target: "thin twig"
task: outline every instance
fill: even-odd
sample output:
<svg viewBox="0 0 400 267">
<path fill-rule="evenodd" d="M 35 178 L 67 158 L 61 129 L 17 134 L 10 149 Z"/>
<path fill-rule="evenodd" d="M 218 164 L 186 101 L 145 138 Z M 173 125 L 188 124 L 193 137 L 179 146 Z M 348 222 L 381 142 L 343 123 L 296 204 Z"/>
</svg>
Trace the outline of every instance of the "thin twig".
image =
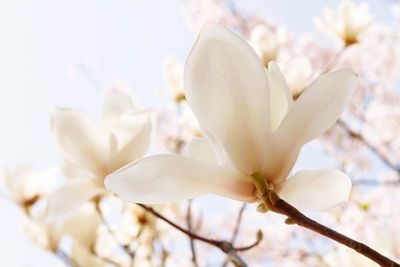
<svg viewBox="0 0 400 267">
<path fill-rule="evenodd" d="M 187 223 L 188 231 L 193 232 L 194 232 L 192 228 L 192 199 L 190 199 L 188 200 L 187 213 L 186 219 Z M 198 267 L 196 250 L 194 240 L 191 236 L 189 236 L 190 246 L 191 251 L 192 255 L 192 261 L 194 266 L 197 267 Z"/>
<path fill-rule="evenodd" d="M 259 245 L 259 244 L 262 240 L 262 233 L 263 232 L 259 231 L 257 233 L 257 238 L 252 244 L 245 246 L 239 247 L 235 247 L 235 250 L 238 251 L 246 251 L 251 249 Z"/>
<path fill-rule="evenodd" d="M 137 203 L 137 205 L 141 207 L 158 218 L 162 220 L 181 232 L 192 238 L 209 244 L 214 246 L 218 248 L 227 254 L 231 262 L 237 267 L 247 267 L 248 265 L 241 258 L 237 253 L 237 251 L 230 242 L 225 241 L 206 238 L 193 233 L 173 222 L 156 211 L 152 208 L 142 204 Z"/>
<path fill-rule="evenodd" d="M 400 166 L 398 165 L 393 164 L 387 156 L 380 152 L 378 148 L 366 139 L 361 133 L 357 132 L 352 129 L 341 119 L 339 119 L 337 123 L 339 125 L 345 130 L 350 137 L 359 141 L 363 144 L 375 155 L 389 168 L 395 171 L 399 176 L 399 180 L 400 178 Z M 332 58 L 324 69 L 322 70 L 321 74 L 325 73 L 331 70 L 338 62 L 349 46 L 345 46 L 335 55 Z"/>
<path fill-rule="evenodd" d="M 285 221 L 289 224 L 296 224 L 303 227 L 320 234 L 335 241 L 344 245 L 360 254 L 361 254 L 370 259 L 378 264 L 383 267 L 400 267 L 399 264 L 386 257 L 364 244 L 348 237 L 313 220 L 307 217 L 294 207 L 282 199 L 273 191 L 269 190 L 260 197 L 263 203 L 275 212 L 279 213 L 288 217 L 289 218 Z"/>
<path fill-rule="evenodd" d="M 243 203 L 239 210 L 235 225 L 232 235 L 231 240 L 231 244 L 233 245 L 237 238 L 239 231 L 243 215 L 244 210 L 246 209 L 247 205 L 246 203 Z M 226 259 L 223 264 L 223 267 L 226 267 L 228 263 L 228 259 Z"/>
<path fill-rule="evenodd" d="M 339 125 L 348 133 L 350 137 L 359 141 L 363 144 L 373 153 L 388 167 L 394 170 L 400 175 L 400 166 L 398 166 L 392 163 L 388 157 L 382 153 L 360 133 L 355 131 L 348 126 L 346 122 L 345 122 L 341 119 L 339 119 L 337 123 Z"/>
<path fill-rule="evenodd" d="M 119 247 L 131 258 L 131 261 L 133 261 L 134 253 L 130 251 L 128 246 L 124 245 L 121 244 L 118 239 L 115 235 L 114 231 L 112 230 L 103 213 L 100 206 L 101 199 L 97 199 L 94 204 L 97 212 L 103 225 L 105 226 L 107 231 L 113 239 L 114 241 L 117 245 Z M 113 264 L 117 266 L 119 266 L 119 264 L 114 262 Z"/>
<path fill-rule="evenodd" d="M 239 233 L 239 230 L 241 225 L 243 214 L 247 206 L 247 204 L 245 203 L 243 203 L 239 211 L 236 222 L 234 230 L 232 235 L 231 242 L 233 245 L 236 240 Z"/>
</svg>

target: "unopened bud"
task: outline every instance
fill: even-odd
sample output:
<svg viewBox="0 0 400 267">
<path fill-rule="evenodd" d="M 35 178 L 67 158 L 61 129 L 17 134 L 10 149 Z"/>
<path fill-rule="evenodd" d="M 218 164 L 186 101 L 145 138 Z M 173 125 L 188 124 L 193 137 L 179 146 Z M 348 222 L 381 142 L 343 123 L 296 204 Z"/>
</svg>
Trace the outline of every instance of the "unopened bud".
<svg viewBox="0 0 400 267">
<path fill-rule="evenodd" d="M 269 211 L 268 207 L 267 207 L 262 203 L 260 203 L 257 207 L 256 209 L 258 212 L 265 213 Z"/>
<path fill-rule="evenodd" d="M 293 225 L 297 223 L 296 222 L 294 219 L 290 218 L 286 218 L 285 221 L 285 223 L 289 225 Z"/>
</svg>

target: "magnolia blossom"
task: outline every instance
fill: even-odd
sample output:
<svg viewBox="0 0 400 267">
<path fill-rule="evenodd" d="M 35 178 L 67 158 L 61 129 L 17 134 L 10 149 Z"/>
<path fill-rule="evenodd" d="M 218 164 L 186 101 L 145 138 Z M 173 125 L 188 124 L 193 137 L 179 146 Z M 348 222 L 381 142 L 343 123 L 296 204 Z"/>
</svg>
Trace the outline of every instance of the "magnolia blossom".
<svg viewBox="0 0 400 267">
<path fill-rule="evenodd" d="M 350 70 L 343 70 L 325 74 L 311 84 L 295 102 L 276 64 L 270 63 L 267 72 L 247 42 L 229 31 L 215 25 L 206 25 L 201 32 L 185 65 L 185 91 L 188 102 L 207 137 L 195 140 L 189 147 L 190 156 L 170 155 L 157 155 L 148 157 L 122 168 L 107 177 L 105 183 L 108 189 L 115 192 L 124 200 L 152 204 L 178 201 L 195 196 L 207 194 L 216 194 L 230 198 L 250 202 L 256 200 L 256 189 L 250 175 L 257 173 L 263 176 L 283 198 L 300 209 L 324 210 L 337 205 L 348 198 L 352 183 L 347 175 L 335 170 L 303 170 L 287 179 L 303 145 L 316 137 L 329 128 L 338 118 L 355 88 L 355 76 Z"/>
<path fill-rule="evenodd" d="M 162 72 L 163 78 L 166 83 L 167 91 L 172 98 L 178 103 L 184 99 L 183 84 L 183 66 L 179 60 L 173 56 L 169 55 L 163 60 L 162 65 Z"/>
<path fill-rule="evenodd" d="M 261 24 L 253 28 L 250 38 L 250 43 L 260 58 L 263 65 L 267 66 L 269 61 L 276 60 L 280 49 L 282 45 L 286 42 L 288 38 L 287 34 L 286 29 L 281 27 L 276 29 L 275 32 L 269 26 Z"/>
<path fill-rule="evenodd" d="M 62 226 L 58 224 L 54 224 L 44 223 L 42 221 L 30 219 L 31 218 L 26 218 L 23 222 L 23 229 L 24 233 L 31 241 L 33 243 L 45 250 L 52 251 L 57 251 L 63 235 Z"/>
<path fill-rule="evenodd" d="M 63 223 L 64 227 L 64 234 L 68 236 L 72 239 L 71 258 L 81 266 L 91 266 L 95 267 L 106 266 L 108 264 L 97 256 L 96 245 L 98 238 L 98 233 L 101 223 L 101 219 L 94 206 L 95 205 L 86 205 L 77 213 L 69 218 Z"/>
<path fill-rule="evenodd" d="M 297 98 L 304 90 L 310 82 L 313 72 L 312 66 L 310 61 L 308 57 L 302 56 L 297 56 L 285 64 L 285 69 L 284 67 L 283 72 L 287 82 L 287 84 L 294 98 Z"/>
<path fill-rule="evenodd" d="M 62 108 L 56 108 L 51 113 L 51 135 L 58 152 L 63 156 L 69 167 L 69 173 L 74 176 L 67 183 L 52 195 L 49 200 L 48 215 L 48 220 L 60 219 L 69 215 L 78 209 L 83 203 L 96 196 L 105 192 L 103 181 L 107 175 L 127 164 L 138 159 L 145 154 L 149 146 L 151 127 L 150 118 L 148 112 L 140 112 L 136 111 L 129 96 L 119 91 L 113 91 L 107 97 L 100 123 L 95 122 L 87 115 L 77 110 Z"/>
<path fill-rule="evenodd" d="M 26 166 L 20 166 L 12 170 L 6 169 L 3 170 L 2 175 L 6 186 L 10 194 L 10 198 L 23 208 L 28 208 L 37 202 L 38 200 L 49 192 L 54 183 L 56 175 L 56 169 L 52 168 L 47 169 L 43 171 L 39 172 L 34 171 L 32 167 Z"/>
<path fill-rule="evenodd" d="M 44 222 L 45 211 L 44 206 L 35 207 L 29 214 L 29 216 L 24 217 L 23 226 L 24 231 L 31 241 L 43 249 L 55 252 L 59 249 L 60 244 L 64 237 L 68 237 L 72 239 L 74 243 L 76 243 L 88 250 L 92 248 L 96 239 L 96 235 L 97 229 L 100 224 L 100 219 L 98 214 L 94 212 L 93 205 L 89 206 L 86 206 L 73 216 L 62 222 L 50 223 Z"/>
<path fill-rule="evenodd" d="M 371 23 L 372 17 L 369 12 L 368 4 L 364 2 L 357 5 L 351 0 L 343 0 L 339 6 L 337 10 L 330 8 L 325 9 L 323 18 L 316 18 L 315 23 L 321 30 L 331 34 L 342 39 L 345 44 L 350 45 L 357 42 L 359 34 Z"/>
</svg>

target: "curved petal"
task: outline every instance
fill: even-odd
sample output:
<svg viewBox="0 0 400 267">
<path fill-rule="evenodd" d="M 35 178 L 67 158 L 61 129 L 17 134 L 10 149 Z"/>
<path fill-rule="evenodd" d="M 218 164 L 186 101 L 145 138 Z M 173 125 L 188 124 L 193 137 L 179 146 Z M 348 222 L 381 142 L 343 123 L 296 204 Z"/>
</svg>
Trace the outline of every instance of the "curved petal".
<svg viewBox="0 0 400 267">
<path fill-rule="evenodd" d="M 282 188 L 279 193 L 280 197 L 292 205 L 301 210 L 306 210 L 321 211 L 328 210 L 348 200 L 351 192 L 351 181 L 347 174 L 336 170 L 303 170 L 298 172 L 284 183 Z"/>
<path fill-rule="evenodd" d="M 125 93 L 120 90 L 112 90 L 107 93 L 105 101 L 102 112 L 102 122 L 110 128 L 111 128 L 118 119 L 123 115 L 130 112 L 134 111 L 134 107 L 131 96 Z"/>
<path fill-rule="evenodd" d="M 270 129 L 270 122 L 268 81 L 265 71 L 257 56 L 248 43 L 233 33 L 218 26 L 209 24 L 204 26 L 186 62 L 184 80 L 186 97 L 190 106 L 202 127 L 221 142 L 230 159 L 237 169 L 247 174 L 259 170 L 262 164 L 262 157 L 266 147 L 265 140 Z"/>
<path fill-rule="evenodd" d="M 343 69 L 341 70 L 325 74 L 320 77 L 309 86 L 298 99 L 282 122 L 278 130 L 277 134 L 286 140 L 294 140 L 303 144 L 308 142 L 320 135 L 333 125 L 340 116 L 353 93 L 356 87 L 356 76 L 350 69 Z"/>
<path fill-rule="evenodd" d="M 253 201 L 255 188 L 250 180 L 237 172 L 207 162 L 176 155 L 158 155 L 145 158 L 133 164 L 128 165 L 121 169 L 106 177 L 105 184 L 106 188 L 115 193 L 125 201 L 152 204 L 171 203 L 176 202 L 196 196 L 208 194 L 215 194 L 243 201 Z"/>
<path fill-rule="evenodd" d="M 70 216 L 75 212 L 77 212 L 82 205 L 95 196 L 103 191 L 105 191 L 92 179 L 85 179 L 83 180 L 70 182 L 53 193 L 49 196 L 48 205 L 46 213 L 46 221 L 50 222 L 61 221 L 68 218 Z"/>
<path fill-rule="evenodd" d="M 147 151 L 150 144 L 152 126 L 149 113 L 147 112 L 139 112 L 141 113 L 127 114 L 121 117 L 114 125 L 113 132 L 116 138 L 116 149 L 115 153 L 110 160 L 113 162 L 113 170 L 116 170 L 129 163 L 136 160 L 146 154 Z"/>
<path fill-rule="evenodd" d="M 51 136 L 58 152 L 63 156 L 65 160 L 76 165 L 90 170 L 94 173 L 97 174 L 101 172 L 101 166 L 103 166 L 107 158 L 107 148 L 108 136 L 104 133 L 103 129 L 85 114 L 75 110 L 63 108 L 56 108 L 51 111 Z"/>
<path fill-rule="evenodd" d="M 200 138 L 198 137 L 194 137 L 188 144 L 185 151 L 187 155 L 193 158 L 210 162 L 212 162 L 216 163 L 217 161 L 214 150 L 210 143 L 208 139 L 204 137 Z"/>
<path fill-rule="evenodd" d="M 270 93 L 270 98 L 271 112 L 270 110 L 271 118 L 271 130 L 274 131 L 278 128 L 281 122 L 285 116 L 288 110 L 293 104 L 293 100 L 292 95 L 288 86 L 279 68 L 275 63 L 271 61 L 268 65 L 267 75 L 268 77 Z"/>
<path fill-rule="evenodd" d="M 354 73 L 349 70 L 344 69 L 339 71 L 328 73 L 323 75 L 310 85 L 301 95 L 288 112 L 278 128 L 273 135 L 273 141 L 268 147 L 271 152 L 267 154 L 263 168 L 263 174 L 271 179 L 275 183 L 280 183 L 285 179 L 291 170 L 303 145 L 308 142 L 317 137 L 334 124 L 341 114 L 345 106 L 349 100 L 355 88 L 356 80 Z"/>
</svg>

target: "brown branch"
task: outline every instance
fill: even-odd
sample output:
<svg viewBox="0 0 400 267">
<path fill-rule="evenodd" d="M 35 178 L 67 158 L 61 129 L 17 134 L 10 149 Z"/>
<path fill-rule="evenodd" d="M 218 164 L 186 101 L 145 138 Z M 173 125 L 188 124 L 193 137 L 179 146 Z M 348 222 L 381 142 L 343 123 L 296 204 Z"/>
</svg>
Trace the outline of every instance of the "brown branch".
<svg viewBox="0 0 400 267">
<path fill-rule="evenodd" d="M 244 211 L 247 206 L 247 204 L 245 203 L 243 203 L 239 210 L 236 221 L 232 235 L 231 240 L 231 244 L 233 245 L 236 240 L 236 239 L 238 235 Z M 224 267 L 227 266 L 228 262 L 228 259 L 226 259 L 223 264 L 222 266 Z"/>
<path fill-rule="evenodd" d="M 188 200 L 187 213 L 186 219 L 187 223 L 188 231 L 193 232 L 192 225 L 192 199 L 190 199 Z M 197 260 L 197 256 L 194 241 L 194 239 L 190 236 L 189 235 L 190 247 L 192 255 L 192 261 L 194 266 L 197 267 L 198 265 Z"/>
<path fill-rule="evenodd" d="M 288 217 L 285 223 L 292 224 L 296 224 L 322 235 L 344 245 L 360 254 L 361 254 L 383 267 L 400 267 L 400 265 L 397 263 L 379 253 L 368 246 L 362 243 L 352 239 L 321 224 L 307 217 L 294 207 L 282 199 L 272 190 L 267 190 L 261 197 L 262 202 L 273 211 Z"/>
<path fill-rule="evenodd" d="M 234 230 L 232 235 L 231 242 L 233 245 L 236 240 L 239 233 L 240 226 L 242 221 L 243 214 L 247 206 L 247 204 L 245 203 L 243 203 L 239 211 L 236 222 Z"/>
<path fill-rule="evenodd" d="M 258 230 L 260 231 L 257 231 L 257 238 L 254 242 L 254 243 L 247 246 L 239 247 L 235 247 L 235 250 L 238 251 L 246 251 L 251 249 L 259 245 L 259 244 L 262 240 L 263 239 L 263 235 L 262 231 Z"/>
<path fill-rule="evenodd" d="M 129 246 L 123 245 L 120 243 L 115 233 L 111 228 L 104 215 L 103 211 L 102 211 L 100 206 L 101 198 L 96 198 L 98 199 L 94 199 L 94 202 L 95 208 L 98 214 L 102 224 L 104 225 L 107 231 L 118 247 L 126 254 L 130 257 L 132 262 L 133 262 L 134 254 L 134 252 L 131 252 L 129 248 Z M 119 266 L 119 264 L 114 262 L 112 262 L 114 265 Z M 112 260 L 106 259 L 102 259 L 105 260 L 110 261 Z"/>
<path fill-rule="evenodd" d="M 136 204 L 144 209 L 159 219 L 160 219 L 173 227 L 191 238 L 197 240 L 207 243 L 218 248 L 227 254 L 231 262 L 237 267 L 246 267 L 248 266 L 238 254 L 237 251 L 238 251 L 230 242 L 219 240 L 211 239 L 195 234 L 173 222 L 156 211 L 152 208 L 142 204 L 136 203 Z"/>
<path fill-rule="evenodd" d="M 337 123 L 339 125 L 345 130 L 350 137 L 357 140 L 363 144 L 375 155 L 388 167 L 393 170 L 396 171 L 399 176 L 399 180 L 400 178 L 400 166 L 398 165 L 393 164 L 387 156 L 380 152 L 378 148 L 366 139 L 361 133 L 357 132 L 352 129 L 341 119 L 339 119 Z M 333 57 L 329 62 L 326 67 L 322 70 L 321 74 L 325 73 L 331 70 L 338 62 L 349 46 L 345 46 L 335 55 Z"/>
<path fill-rule="evenodd" d="M 389 158 L 379 151 L 380 150 L 376 147 L 370 142 L 360 133 L 355 131 L 348 126 L 346 122 L 345 122 L 341 119 L 339 119 L 337 123 L 339 125 L 348 133 L 350 137 L 357 140 L 363 144 L 374 154 L 388 167 L 394 170 L 400 175 L 400 166 L 398 166 L 392 163 Z"/>
</svg>

